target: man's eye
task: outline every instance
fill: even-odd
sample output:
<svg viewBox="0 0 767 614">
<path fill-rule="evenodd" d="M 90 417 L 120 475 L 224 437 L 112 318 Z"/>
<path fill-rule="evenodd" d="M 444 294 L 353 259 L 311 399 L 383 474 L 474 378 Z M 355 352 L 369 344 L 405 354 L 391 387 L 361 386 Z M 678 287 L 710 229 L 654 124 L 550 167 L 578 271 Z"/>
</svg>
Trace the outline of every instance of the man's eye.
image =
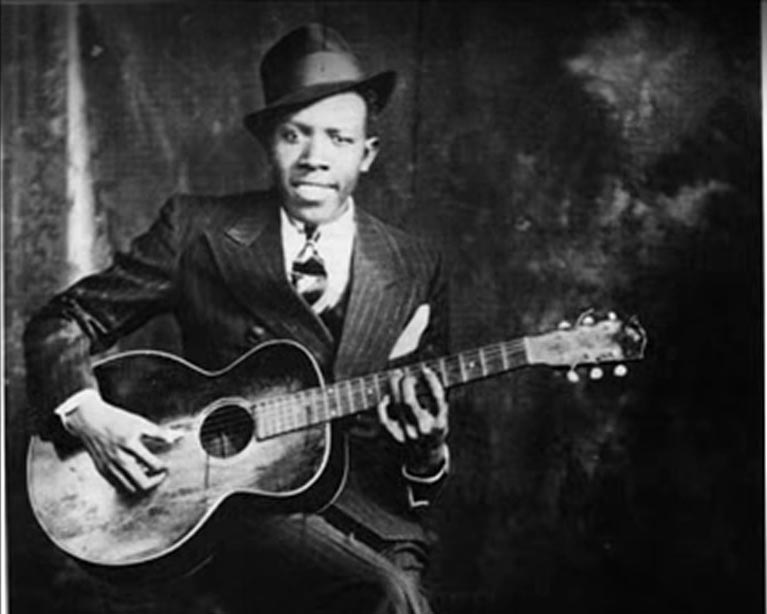
<svg viewBox="0 0 767 614">
<path fill-rule="evenodd" d="M 339 134 L 332 134 L 331 138 L 334 144 L 339 145 L 345 145 L 350 144 L 354 141 L 352 138 Z"/>
<path fill-rule="evenodd" d="M 299 136 L 297 131 L 293 129 L 287 128 L 281 131 L 280 135 L 283 140 L 288 143 L 294 143 L 298 142 Z"/>
</svg>

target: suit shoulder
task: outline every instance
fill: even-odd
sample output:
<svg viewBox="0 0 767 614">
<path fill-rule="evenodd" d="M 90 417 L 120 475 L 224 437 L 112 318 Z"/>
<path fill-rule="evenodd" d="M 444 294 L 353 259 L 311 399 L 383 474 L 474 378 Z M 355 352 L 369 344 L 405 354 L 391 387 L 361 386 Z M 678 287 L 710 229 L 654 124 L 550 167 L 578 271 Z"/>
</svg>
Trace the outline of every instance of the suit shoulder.
<svg viewBox="0 0 767 614">
<path fill-rule="evenodd" d="M 386 222 L 367 212 L 363 212 L 369 223 L 376 227 L 381 235 L 386 237 L 393 248 L 403 256 L 410 266 L 431 268 L 439 263 L 442 258 L 442 244 L 436 237 L 419 235 Z"/>
<path fill-rule="evenodd" d="M 204 230 L 223 227 L 230 224 L 245 212 L 254 208 L 269 206 L 271 193 L 263 191 L 253 191 L 241 193 L 220 195 L 176 194 L 167 201 L 164 207 L 164 214 L 169 214 L 177 220 L 179 227 L 184 228 L 187 234 L 195 234 Z"/>
</svg>

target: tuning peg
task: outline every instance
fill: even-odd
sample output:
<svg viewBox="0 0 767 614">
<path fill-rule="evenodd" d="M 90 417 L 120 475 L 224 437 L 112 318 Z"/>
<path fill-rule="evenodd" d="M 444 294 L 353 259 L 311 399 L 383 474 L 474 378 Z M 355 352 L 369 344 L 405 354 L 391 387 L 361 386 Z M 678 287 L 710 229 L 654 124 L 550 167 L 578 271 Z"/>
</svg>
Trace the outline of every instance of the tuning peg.
<svg viewBox="0 0 767 614">
<path fill-rule="evenodd" d="M 627 367 L 626 366 L 622 364 L 617 364 L 613 370 L 613 374 L 617 377 L 623 377 L 627 375 L 628 371 Z"/>
<path fill-rule="evenodd" d="M 572 324 L 570 322 L 566 321 L 561 321 L 558 325 L 558 329 L 563 330 L 570 329 L 572 328 Z"/>
<path fill-rule="evenodd" d="M 610 311 L 607 315 L 608 319 L 612 321 L 616 321 L 618 318 L 616 313 L 612 311 Z"/>
<path fill-rule="evenodd" d="M 591 369 L 590 374 L 590 378 L 593 380 L 598 380 L 602 378 L 604 374 L 603 370 L 599 367 L 595 367 Z"/>
<path fill-rule="evenodd" d="M 593 309 L 589 309 L 582 313 L 579 317 L 576 323 L 576 326 L 582 326 L 580 325 L 590 326 L 594 325 L 595 321 L 594 314 L 593 316 L 594 311 Z"/>
<path fill-rule="evenodd" d="M 579 375 L 577 373 L 574 368 L 571 368 L 567 373 L 567 379 L 572 383 L 577 383 L 580 379 Z"/>
</svg>

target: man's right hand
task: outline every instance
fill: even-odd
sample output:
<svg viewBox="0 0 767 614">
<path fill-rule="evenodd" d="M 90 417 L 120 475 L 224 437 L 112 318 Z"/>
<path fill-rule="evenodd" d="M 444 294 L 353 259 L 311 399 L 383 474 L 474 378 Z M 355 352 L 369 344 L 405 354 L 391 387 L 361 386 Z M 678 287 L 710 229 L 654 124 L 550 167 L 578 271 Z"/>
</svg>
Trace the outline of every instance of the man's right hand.
<svg viewBox="0 0 767 614">
<path fill-rule="evenodd" d="M 82 400 L 75 410 L 68 414 L 65 420 L 65 426 L 68 431 L 82 440 L 98 471 L 115 487 L 133 494 L 147 491 L 157 486 L 167 476 L 167 469 L 164 463 L 145 446 L 141 438 L 146 437 L 172 444 L 174 440 L 172 433 L 149 420 L 108 403 L 97 394 Z"/>
</svg>

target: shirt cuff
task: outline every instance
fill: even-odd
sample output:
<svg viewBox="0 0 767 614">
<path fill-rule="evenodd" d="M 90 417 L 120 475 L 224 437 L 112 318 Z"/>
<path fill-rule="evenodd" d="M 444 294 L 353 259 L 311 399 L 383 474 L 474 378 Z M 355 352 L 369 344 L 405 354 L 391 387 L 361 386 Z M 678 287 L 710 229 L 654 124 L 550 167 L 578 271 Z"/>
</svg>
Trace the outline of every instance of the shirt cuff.
<svg viewBox="0 0 767 614">
<path fill-rule="evenodd" d="M 408 505 L 411 510 L 416 508 L 423 507 L 427 507 L 431 504 L 430 500 L 426 499 L 416 499 L 413 490 L 413 486 L 409 485 L 406 488 L 408 500 Z"/>
<path fill-rule="evenodd" d="M 441 468 L 436 474 L 428 476 L 418 476 L 410 473 L 403 463 L 401 470 L 403 477 L 409 481 L 420 484 L 434 484 L 438 482 L 449 472 L 450 464 L 450 453 L 449 448 L 445 443 L 445 448 L 444 461 Z"/>
<path fill-rule="evenodd" d="M 429 476 L 417 476 L 409 473 L 403 464 L 401 472 L 404 478 L 411 483 L 406 486 L 407 497 L 410 509 L 429 506 L 431 502 L 429 498 L 417 498 L 413 488 L 419 485 L 433 485 L 437 483 L 445 477 L 449 471 L 450 467 L 450 458 L 449 447 L 446 446 L 444 463 L 440 469 L 436 474 Z"/>
<path fill-rule="evenodd" d="M 99 398 L 99 394 L 97 390 L 93 388 L 86 388 L 72 395 L 57 407 L 54 409 L 54 413 L 58 415 L 65 429 L 67 429 L 67 419 L 83 402 L 91 398 Z"/>
</svg>

